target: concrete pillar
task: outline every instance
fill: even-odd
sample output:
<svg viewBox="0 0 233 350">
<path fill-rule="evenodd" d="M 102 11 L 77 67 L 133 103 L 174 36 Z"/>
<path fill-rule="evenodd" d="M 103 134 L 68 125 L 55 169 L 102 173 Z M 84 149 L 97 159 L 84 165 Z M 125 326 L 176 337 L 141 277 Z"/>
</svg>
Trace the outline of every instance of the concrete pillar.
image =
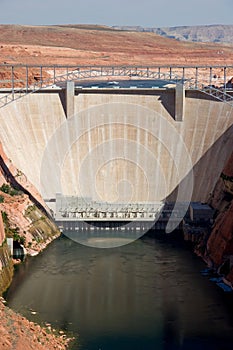
<svg viewBox="0 0 233 350">
<path fill-rule="evenodd" d="M 74 103 L 75 89 L 75 85 L 73 81 L 67 81 L 66 90 L 66 115 L 67 119 L 72 117 L 74 114 Z"/>
<path fill-rule="evenodd" d="M 62 205 L 62 194 L 60 193 L 56 193 L 56 198 L 55 211 L 55 215 L 56 219 L 59 218 L 61 218 L 61 214 L 60 210 L 63 209 L 64 209 Z"/>
<path fill-rule="evenodd" d="M 178 84 L 176 85 L 175 94 L 175 120 L 178 121 L 183 121 L 185 108 L 185 89 L 184 84 Z"/>
<path fill-rule="evenodd" d="M 10 253 L 11 256 L 13 256 L 13 238 L 7 238 L 7 243 Z"/>
</svg>

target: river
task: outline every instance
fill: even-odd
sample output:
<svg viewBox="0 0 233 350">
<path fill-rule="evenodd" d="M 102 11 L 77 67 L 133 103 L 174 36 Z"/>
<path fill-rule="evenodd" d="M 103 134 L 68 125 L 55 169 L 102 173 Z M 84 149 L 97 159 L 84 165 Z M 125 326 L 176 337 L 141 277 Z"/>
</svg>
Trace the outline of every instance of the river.
<svg viewBox="0 0 233 350">
<path fill-rule="evenodd" d="M 17 267 L 12 284 L 5 296 L 11 308 L 21 313 L 31 320 L 42 323 L 48 322 L 76 337 L 71 349 L 88 350 L 161 350 L 192 349 L 205 350 L 232 350 L 233 336 L 233 310 L 232 303 L 233 297 L 231 293 L 225 293 L 205 276 L 200 273 L 205 267 L 204 263 L 180 242 L 169 239 L 147 237 L 124 246 L 112 249 L 100 249 L 87 247 L 76 243 L 65 237 L 61 237 L 49 245 L 47 249 L 38 256 L 26 259 L 24 263 Z M 32 310 L 37 313 L 32 315 Z"/>
</svg>

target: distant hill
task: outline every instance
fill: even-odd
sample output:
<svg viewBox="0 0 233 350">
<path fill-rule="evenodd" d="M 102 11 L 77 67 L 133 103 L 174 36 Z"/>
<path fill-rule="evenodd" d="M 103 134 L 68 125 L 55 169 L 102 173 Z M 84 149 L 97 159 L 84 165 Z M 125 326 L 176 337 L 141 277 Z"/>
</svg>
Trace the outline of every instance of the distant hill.
<svg viewBox="0 0 233 350">
<path fill-rule="evenodd" d="M 178 26 L 176 27 L 146 28 L 138 26 L 115 26 L 111 28 L 119 30 L 129 31 L 146 32 L 152 32 L 159 35 L 169 38 L 175 39 L 183 41 L 202 42 L 224 43 L 233 44 L 233 25 L 208 25 L 204 26 Z"/>
<path fill-rule="evenodd" d="M 52 65 L 57 64 L 78 66 L 79 65 L 181 65 L 186 66 L 195 65 L 232 65 L 233 59 L 233 53 L 232 44 L 225 44 L 209 42 L 205 43 L 176 40 L 162 36 L 162 29 L 157 29 L 160 35 L 156 34 L 152 30 L 136 27 L 124 30 L 110 28 L 106 26 L 83 24 L 73 24 L 69 25 L 38 26 L 20 25 L 0 25 L 0 63 L 5 64 Z M 1 69 L 0 74 L 2 80 L 1 74 L 5 74 Z M 170 32 L 168 36 L 174 36 Z"/>
</svg>

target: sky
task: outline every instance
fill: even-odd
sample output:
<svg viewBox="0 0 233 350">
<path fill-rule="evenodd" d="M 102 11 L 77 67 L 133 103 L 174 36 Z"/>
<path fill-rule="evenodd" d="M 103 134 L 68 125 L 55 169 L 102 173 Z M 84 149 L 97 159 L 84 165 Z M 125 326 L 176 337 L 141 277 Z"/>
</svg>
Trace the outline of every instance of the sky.
<svg viewBox="0 0 233 350">
<path fill-rule="evenodd" d="M 1 9 L 0 12 L 0 24 L 24 24 L 33 25 L 56 24 L 102 24 L 111 26 L 116 25 L 138 25 L 146 27 L 162 27 L 219 24 L 233 24 L 232 13 L 233 15 L 233 0 L 135 0 L 0 0 Z"/>
</svg>

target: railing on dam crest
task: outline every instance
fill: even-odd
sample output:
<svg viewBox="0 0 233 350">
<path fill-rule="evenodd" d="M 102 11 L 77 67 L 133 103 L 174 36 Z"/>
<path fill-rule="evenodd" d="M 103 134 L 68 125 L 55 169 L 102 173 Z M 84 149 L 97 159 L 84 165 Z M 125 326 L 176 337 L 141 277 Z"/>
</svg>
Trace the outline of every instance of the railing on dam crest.
<svg viewBox="0 0 233 350">
<path fill-rule="evenodd" d="M 0 94 L 2 93 L 0 100 L 0 108 L 28 94 L 44 89 L 56 87 L 65 88 L 66 81 L 74 81 L 76 85 L 84 81 L 110 80 L 115 78 L 134 81 L 135 80 L 148 79 L 158 81 L 165 81 L 174 84 L 183 84 L 185 89 L 200 91 L 218 100 L 229 104 L 233 106 L 233 98 L 231 91 L 233 86 L 230 80 L 233 75 L 233 66 L 200 66 L 196 67 L 188 66 L 184 67 L 174 66 L 153 66 L 149 67 L 139 66 L 79 66 L 42 66 L 0 65 L 4 79 L 0 80 Z"/>
</svg>

